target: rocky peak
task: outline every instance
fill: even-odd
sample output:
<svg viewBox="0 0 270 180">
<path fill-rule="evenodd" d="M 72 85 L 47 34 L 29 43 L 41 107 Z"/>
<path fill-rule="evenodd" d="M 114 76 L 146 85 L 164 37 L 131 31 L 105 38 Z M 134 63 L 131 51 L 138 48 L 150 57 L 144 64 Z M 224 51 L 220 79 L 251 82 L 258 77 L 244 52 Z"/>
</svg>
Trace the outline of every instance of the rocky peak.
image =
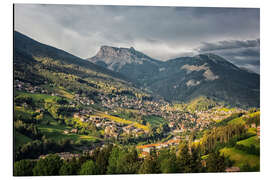
<svg viewBox="0 0 270 180">
<path fill-rule="evenodd" d="M 108 46 L 101 46 L 100 50 L 99 51 L 96 56 L 97 57 L 103 58 L 106 57 L 115 57 L 115 58 L 130 57 L 136 55 L 136 51 L 137 52 L 133 47 L 129 48 L 124 48 L 120 47 L 120 48 Z"/>
<path fill-rule="evenodd" d="M 107 68 L 114 70 L 116 70 L 120 68 L 126 64 L 141 64 L 145 61 L 147 61 L 153 63 L 157 63 L 153 59 L 138 51 L 136 51 L 134 47 L 127 48 L 106 46 L 101 46 L 101 47 L 98 53 L 94 57 L 87 59 L 95 63 L 99 62 L 105 63 Z"/>
</svg>

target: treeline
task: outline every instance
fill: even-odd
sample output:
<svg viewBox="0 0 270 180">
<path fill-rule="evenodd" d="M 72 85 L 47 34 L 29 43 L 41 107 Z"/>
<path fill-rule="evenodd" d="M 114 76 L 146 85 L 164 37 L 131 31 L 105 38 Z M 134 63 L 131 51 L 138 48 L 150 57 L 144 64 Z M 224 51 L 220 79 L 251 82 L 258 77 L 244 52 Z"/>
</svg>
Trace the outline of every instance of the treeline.
<svg viewBox="0 0 270 180">
<path fill-rule="evenodd" d="M 15 152 L 15 159 L 16 161 L 24 159 L 35 159 L 39 157 L 40 155 L 45 154 L 61 152 L 73 150 L 72 144 L 70 140 L 64 140 L 57 142 L 55 140 L 43 138 L 40 140 L 35 140 L 22 145 L 23 146 L 18 147 L 16 151 Z"/>
<path fill-rule="evenodd" d="M 40 159 L 37 161 L 26 160 L 16 161 L 14 165 L 14 176 L 28 176 L 35 175 L 33 176 L 56 175 L 82 175 L 105 174 L 141 174 L 172 173 L 188 173 L 211 172 L 224 172 L 225 168 L 233 163 L 228 160 L 228 159 L 218 153 L 210 153 L 204 164 L 201 158 L 201 151 L 200 147 L 196 147 L 194 146 L 190 147 L 186 144 L 182 144 L 176 149 L 166 149 L 159 151 L 153 150 L 149 155 L 144 158 L 140 158 L 137 150 L 133 147 L 116 146 L 108 145 L 102 148 L 98 148 L 90 155 L 86 155 L 82 156 L 77 159 L 67 160 L 65 161 L 61 160 L 59 156 L 55 155 L 49 155 L 44 159 Z"/>
<path fill-rule="evenodd" d="M 43 136 L 42 135 L 39 131 L 36 125 L 32 123 L 31 124 L 27 124 L 20 120 L 16 121 L 15 120 L 14 127 L 17 132 L 19 132 L 24 135 L 32 139 L 39 139 Z"/>
<path fill-rule="evenodd" d="M 205 132 L 202 139 L 202 148 L 205 154 L 214 151 L 218 148 L 225 147 L 223 146 L 228 146 L 233 147 L 236 143 L 239 140 L 243 139 L 247 137 L 247 131 L 244 125 L 240 125 L 230 124 L 225 126 L 214 128 L 212 130 L 208 131 Z"/>
<path fill-rule="evenodd" d="M 246 152 L 250 154 L 258 155 L 259 157 L 260 153 L 260 148 L 258 148 L 254 145 L 252 144 L 249 146 L 245 146 L 241 144 L 237 144 L 236 143 L 235 148 Z"/>
</svg>

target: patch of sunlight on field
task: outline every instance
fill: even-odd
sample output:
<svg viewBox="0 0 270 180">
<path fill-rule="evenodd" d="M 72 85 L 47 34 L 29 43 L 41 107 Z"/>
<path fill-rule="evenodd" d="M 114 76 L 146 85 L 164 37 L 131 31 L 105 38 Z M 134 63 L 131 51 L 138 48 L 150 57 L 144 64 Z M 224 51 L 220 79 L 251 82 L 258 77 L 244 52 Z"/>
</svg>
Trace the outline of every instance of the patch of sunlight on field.
<svg viewBox="0 0 270 180">
<path fill-rule="evenodd" d="M 74 97 L 75 96 L 65 90 L 63 87 L 59 87 L 59 89 L 57 90 L 59 94 L 60 94 L 65 97 L 69 99 L 73 99 Z"/>
<path fill-rule="evenodd" d="M 260 111 L 256 112 L 255 112 L 248 115 L 248 116 L 252 118 L 258 116 L 260 116 Z"/>
<path fill-rule="evenodd" d="M 237 144 L 243 145 L 249 147 L 252 145 L 253 145 L 257 148 L 260 148 L 260 141 L 258 137 L 256 136 L 254 136 L 247 139 L 243 140 L 237 142 Z"/>
<path fill-rule="evenodd" d="M 224 155 L 229 157 L 231 160 L 235 161 L 234 166 L 236 166 L 240 167 L 247 163 L 252 167 L 259 166 L 260 164 L 260 157 L 252 154 L 249 154 L 243 151 L 239 150 L 235 148 L 224 148 L 220 150 L 220 153 Z"/>
<path fill-rule="evenodd" d="M 247 133 L 248 135 L 252 136 L 257 134 L 257 129 L 255 128 L 248 128 Z"/>
<path fill-rule="evenodd" d="M 245 124 L 245 121 L 241 118 L 243 117 L 238 117 L 240 118 L 236 118 L 228 122 L 228 124 L 243 124 L 241 125 Z"/>
<path fill-rule="evenodd" d="M 97 138 L 95 137 L 84 135 L 80 135 L 79 138 L 82 139 L 86 140 L 84 139 L 89 140 L 93 140 Z"/>
<path fill-rule="evenodd" d="M 117 117 L 110 115 L 108 115 L 103 113 L 99 113 L 96 115 L 107 118 L 113 121 L 124 124 L 134 124 L 132 125 L 138 128 L 142 129 L 146 131 L 149 131 L 149 128 L 147 126 L 140 124 L 139 123 L 127 120 Z"/>
</svg>

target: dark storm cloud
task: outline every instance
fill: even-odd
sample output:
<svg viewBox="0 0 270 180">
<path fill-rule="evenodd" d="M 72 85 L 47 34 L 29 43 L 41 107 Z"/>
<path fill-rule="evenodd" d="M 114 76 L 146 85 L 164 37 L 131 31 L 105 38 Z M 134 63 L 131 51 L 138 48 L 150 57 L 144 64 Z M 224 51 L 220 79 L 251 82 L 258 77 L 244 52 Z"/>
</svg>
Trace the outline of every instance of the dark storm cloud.
<svg viewBox="0 0 270 180">
<path fill-rule="evenodd" d="M 259 73 L 260 57 L 260 42 L 259 38 L 254 40 L 248 40 L 238 41 L 240 40 L 234 41 L 222 41 L 214 43 L 202 43 L 202 45 L 196 50 L 200 53 L 214 53 L 222 56 L 230 61 L 235 64 L 241 67 L 247 67 L 251 70 L 256 72 Z"/>
<path fill-rule="evenodd" d="M 132 46 L 136 49 L 145 53 L 157 59 L 164 60 L 188 54 L 190 55 L 195 54 L 203 41 L 205 47 L 213 42 L 244 42 L 248 39 L 259 39 L 259 9 L 231 8 L 209 8 L 165 7 L 153 7 L 135 6 L 131 7 L 125 6 L 98 6 L 76 5 L 31 5 L 15 4 L 15 29 L 32 37 L 37 40 L 57 47 L 65 50 L 83 58 L 94 56 L 101 45 L 109 45 L 119 47 L 128 47 Z"/>
<path fill-rule="evenodd" d="M 226 41 L 222 41 L 215 43 L 210 43 L 204 42 L 202 46 L 202 47 L 199 48 L 199 51 L 209 51 L 218 50 L 233 49 L 244 48 L 255 47 L 259 47 L 260 43 L 260 40 L 258 39 L 256 40 L 248 40 L 242 41 L 236 40 Z"/>
</svg>

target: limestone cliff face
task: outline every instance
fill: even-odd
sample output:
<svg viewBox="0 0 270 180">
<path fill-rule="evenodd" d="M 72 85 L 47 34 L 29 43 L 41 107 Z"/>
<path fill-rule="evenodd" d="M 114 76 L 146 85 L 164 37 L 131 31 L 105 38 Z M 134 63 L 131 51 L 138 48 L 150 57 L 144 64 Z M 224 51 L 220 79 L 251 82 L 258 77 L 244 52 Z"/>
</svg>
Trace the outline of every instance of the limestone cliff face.
<svg viewBox="0 0 270 180">
<path fill-rule="evenodd" d="M 129 64 L 133 64 L 131 63 L 138 64 L 143 64 L 144 61 L 154 61 L 153 59 L 140 52 L 136 51 L 133 47 L 129 48 L 120 48 L 108 46 L 101 46 L 100 50 L 98 52 L 94 57 L 88 59 L 86 59 L 95 63 L 105 63 L 103 65 L 110 69 L 115 71 L 119 71 L 124 65 Z"/>
</svg>

